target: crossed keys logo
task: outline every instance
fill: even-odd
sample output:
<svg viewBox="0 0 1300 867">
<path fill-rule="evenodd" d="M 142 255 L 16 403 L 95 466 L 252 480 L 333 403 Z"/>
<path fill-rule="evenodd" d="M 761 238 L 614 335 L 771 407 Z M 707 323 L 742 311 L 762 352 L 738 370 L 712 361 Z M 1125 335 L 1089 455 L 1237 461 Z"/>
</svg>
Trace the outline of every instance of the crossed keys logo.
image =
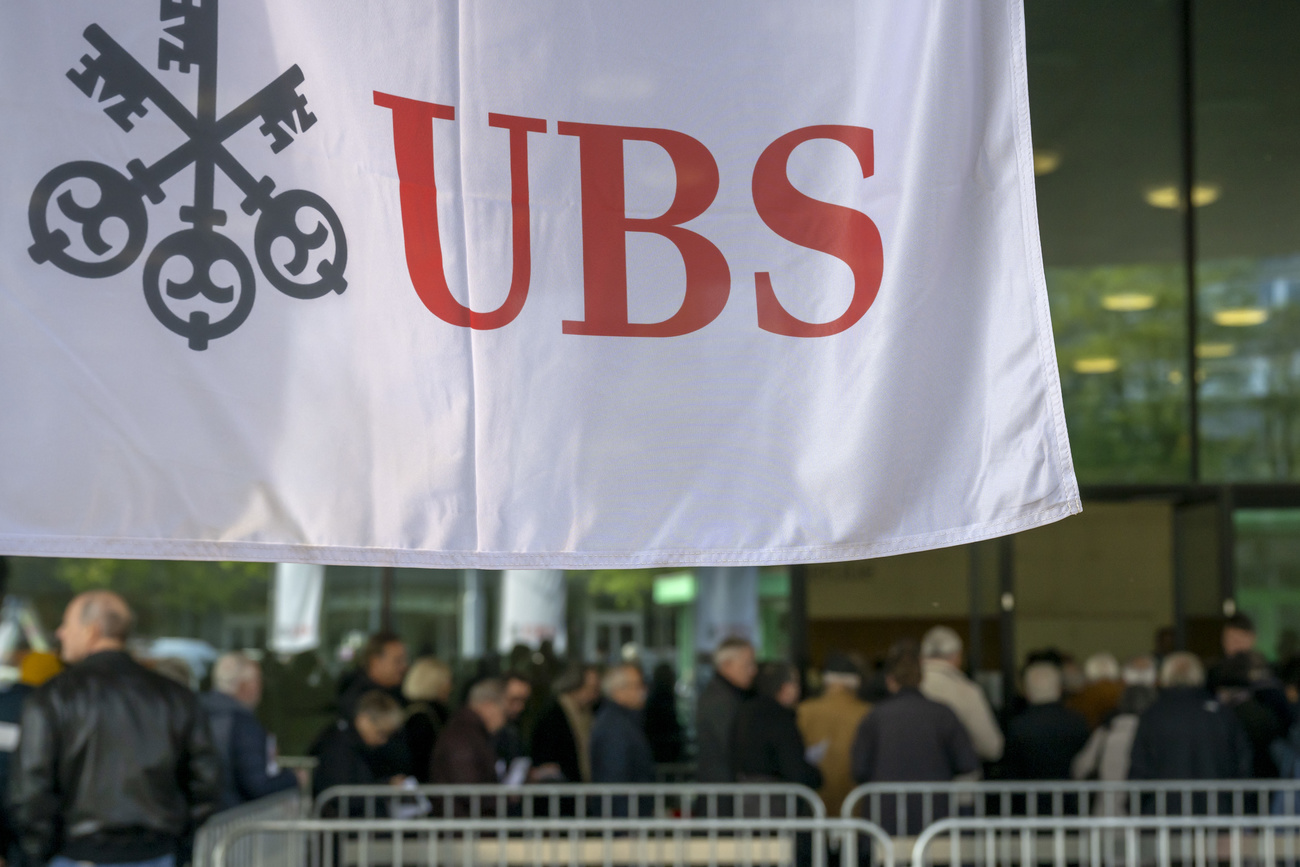
<svg viewBox="0 0 1300 867">
<path fill-rule="evenodd" d="M 161 0 L 161 18 L 166 35 L 159 40 L 158 69 L 198 74 L 197 113 L 192 113 L 156 77 L 97 25 L 88 26 L 83 35 L 98 54 L 86 56 L 66 75 L 85 95 L 106 104 L 103 112 L 127 133 L 154 105 L 184 134 L 188 140 L 149 166 L 137 158 L 126 163 L 127 176 L 107 165 L 89 161 L 70 161 L 50 171 L 36 186 L 29 205 L 29 223 L 34 241 L 28 252 L 37 263 L 50 262 L 67 273 L 86 278 L 105 278 L 125 271 L 145 248 L 148 222 L 145 200 L 158 205 L 167 197 L 162 185 L 189 166 L 194 165 L 194 203 L 179 208 L 180 220 L 190 226 L 163 238 L 147 255 L 143 277 L 145 297 L 152 313 L 165 327 L 187 339 L 191 350 L 205 350 L 211 340 L 230 334 L 247 319 L 254 301 L 256 276 L 246 255 L 235 242 L 216 230 L 226 223 L 226 212 L 215 207 L 215 174 L 218 167 L 245 195 L 240 207 L 248 216 L 259 214 L 254 233 L 254 256 L 263 275 L 279 291 L 294 298 L 309 299 L 345 291 L 346 241 L 339 219 L 326 201 L 309 190 L 287 190 L 277 194 L 271 177 L 255 178 L 225 147 L 226 140 L 255 120 L 277 154 L 316 122 L 298 88 L 305 78 L 296 64 L 231 112 L 216 116 L 218 0 Z M 66 220 L 78 225 L 88 256 L 80 257 L 67 233 L 49 222 L 52 201 Z M 316 213 L 315 225 L 305 231 L 298 220 L 302 212 Z M 119 220 L 127 231 L 111 231 L 113 242 L 106 237 L 105 225 Z M 315 250 L 318 263 L 313 274 L 307 270 Z M 176 260 L 189 264 L 189 278 L 178 280 L 186 271 Z M 91 200 L 89 183 L 98 189 L 98 198 Z"/>
</svg>

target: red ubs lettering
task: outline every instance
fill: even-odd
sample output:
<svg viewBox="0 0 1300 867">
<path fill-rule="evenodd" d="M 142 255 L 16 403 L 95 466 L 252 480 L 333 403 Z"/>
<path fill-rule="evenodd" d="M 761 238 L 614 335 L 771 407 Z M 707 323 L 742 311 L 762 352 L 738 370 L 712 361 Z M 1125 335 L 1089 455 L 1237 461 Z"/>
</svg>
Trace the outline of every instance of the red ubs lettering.
<svg viewBox="0 0 1300 867">
<path fill-rule="evenodd" d="M 563 321 L 565 334 L 653 337 L 681 336 L 704 328 L 723 311 L 731 290 L 731 273 L 725 256 L 710 240 L 683 225 L 707 211 L 719 191 L 719 166 L 705 145 L 685 133 L 669 130 L 559 121 L 557 134 L 578 138 L 581 192 L 585 319 Z M 450 324 L 477 329 L 498 329 L 514 321 L 527 299 L 531 277 L 528 135 L 547 132 L 547 120 L 490 113 L 488 125 L 508 132 L 512 206 L 513 274 L 506 299 L 495 311 L 474 311 L 457 301 L 446 280 L 438 222 L 432 124 L 436 120 L 455 120 L 455 108 L 375 91 L 374 104 L 391 110 L 406 258 L 415 291 L 431 312 Z M 752 193 L 756 213 L 773 232 L 791 243 L 836 257 L 849 267 L 855 283 L 848 309 L 830 322 L 812 323 L 793 316 L 781 303 L 770 272 L 754 274 L 759 328 L 791 337 L 820 337 L 841 333 L 859 321 L 875 300 L 883 273 L 883 249 L 878 229 L 867 214 L 810 198 L 796 190 L 788 176 L 788 162 L 797 146 L 822 138 L 845 144 L 857 158 L 864 180 L 874 174 L 873 134 L 869 128 L 819 124 L 783 134 L 763 151 L 753 170 Z M 685 265 L 686 289 L 682 305 L 669 319 L 655 323 L 629 322 L 626 239 L 629 232 L 656 233 L 674 244 Z M 678 180 L 673 203 L 657 218 L 631 218 L 626 215 L 623 146 L 626 141 L 651 142 L 664 150 L 671 159 Z"/>
</svg>

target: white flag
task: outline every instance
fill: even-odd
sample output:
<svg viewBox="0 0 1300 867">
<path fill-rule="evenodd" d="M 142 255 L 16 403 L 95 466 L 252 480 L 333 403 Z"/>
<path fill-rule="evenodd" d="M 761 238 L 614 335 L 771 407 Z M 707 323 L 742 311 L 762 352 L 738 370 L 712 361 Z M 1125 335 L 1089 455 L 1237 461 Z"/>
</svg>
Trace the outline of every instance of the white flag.
<svg viewBox="0 0 1300 867">
<path fill-rule="evenodd" d="M 519 644 L 536 650 L 549 641 L 556 653 L 563 654 L 567 647 L 567 585 L 563 570 L 507 570 L 502 574 L 498 646 L 498 651 L 506 655 Z"/>
<path fill-rule="evenodd" d="M 281 563 L 276 566 L 273 594 L 271 650 L 277 653 L 294 654 L 318 648 L 321 642 L 320 621 L 324 582 L 324 567 L 318 564 L 295 564 Z"/>
<path fill-rule="evenodd" d="M 1044 524 L 1080 509 L 1061 404 L 1037 234 L 1020 0 L 913 0 L 660 0 L 461 0 L 203 0 L 84 0 L 0 5 L 0 492 L 0 551 L 13 554 L 189 558 L 500 568 L 758 564 L 862 558 L 967 542 Z"/>
</svg>

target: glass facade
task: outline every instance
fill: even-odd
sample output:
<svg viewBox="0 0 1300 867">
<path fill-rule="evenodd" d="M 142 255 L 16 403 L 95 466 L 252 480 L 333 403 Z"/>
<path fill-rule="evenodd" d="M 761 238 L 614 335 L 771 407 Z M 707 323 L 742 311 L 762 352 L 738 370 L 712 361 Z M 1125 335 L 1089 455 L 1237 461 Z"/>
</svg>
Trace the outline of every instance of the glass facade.
<svg viewBox="0 0 1300 867">
<path fill-rule="evenodd" d="M 1196 177 L 1207 204 L 1196 211 L 1199 348 L 1203 366 L 1200 382 L 1203 477 L 1215 481 L 1294 481 L 1300 478 L 1300 307 L 1300 94 L 1294 83 L 1300 79 L 1300 54 L 1294 48 L 1300 33 L 1300 6 L 1281 0 L 1199 0 L 1195 3 Z"/>
<path fill-rule="evenodd" d="M 1154 0 L 1076 4 L 1025 0 L 1041 230 L 1066 412 L 1078 475 L 1084 487 L 1135 486 L 1125 496 L 1140 495 L 1142 485 L 1287 485 L 1296 481 L 1300 448 L 1300 152 L 1300 65 L 1300 5 L 1283 0 Z M 1216 507 L 1231 514 L 1220 522 L 1186 521 L 1218 535 L 1230 554 L 1220 565 L 1220 585 L 1206 594 L 1193 557 L 1182 552 L 1183 607 L 1180 629 L 1210 651 L 1210 620 L 1237 606 L 1259 620 L 1263 650 L 1286 656 L 1300 615 L 1286 576 L 1300 570 L 1300 527 L 1286 510 L 1242 509 L 1229 494 Z M 1204 544 L 1191 533 L 1181 544 Z"/>
<path fill-rule="evenodd" d="M 1066 414 L 1077 472 L 1081 482 L 1147 482 L 1189 479 L 1188 389 L 1185 385 L 1187 289 L 1183 265 L 1182 227 L 1175 201 L 1154 206 L 1147 201 L 1155 192 L 1176 190 L 1180 177 L 1178 3 L 1112 0 L 1075 4 L 1027 0 L 1026 9 L 1027 47 L 1040 226 Z"/>
</svg>

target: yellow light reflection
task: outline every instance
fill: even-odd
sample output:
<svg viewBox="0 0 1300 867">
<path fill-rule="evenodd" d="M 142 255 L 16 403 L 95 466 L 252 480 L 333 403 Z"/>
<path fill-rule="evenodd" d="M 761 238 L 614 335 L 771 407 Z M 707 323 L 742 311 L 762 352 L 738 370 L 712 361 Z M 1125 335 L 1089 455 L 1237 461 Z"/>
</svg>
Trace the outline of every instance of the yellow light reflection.
<svg viewBox="0 0 1300 867">
<path fill-rule="evenodd" d="M 1118 359 L 1111 357 L 1090 357 L 1075 360 L 1073 364 L 1074 371 L 1081 374 L 1102 374 L 1115 372 L 1120 367 Z"/>
<path fill-rule="evenodd" d="M 1218 359 L 1230 357 L 1235 353 L 1235 345 L 1227 342 L 1209 342 L 1198 344 L 1196 350 L 1196 354 L 1198 358 L 1207 359 Z"/>
<path fill-rule="evenodd" d="M 1166 209 L 1176 209 L 1181 207 L 1181 196 L 1179 187 L 1171 185 L 1148 189 L 1144 194 L 1145 201 L 1151 206 Z M 1192 187 L 1192 202 L 1195 207 L 1204 207 L 1218 200 L 1222 192 L 1218 185 L 1210 184 L 1197 184 Z"/>
<path fill-rule="evenodd" d="M 1262 308 L 1245 307 L 1224 309 L 1212 313 L 1212 319 L 1215 324 L 1226 327 L 1247 327 L 1260 325 L 1267 321 L 1269 317 L 1268 311 Z"/>
<path fill-rule="evenodd" d="M 1062 159 L 1061 154 L 1057 151 L 1044 149 L 1034 151 L 1033 160 L 1034 172 L 1036 176 L 1041 176 L 1049 174 L 1055 171 L 1059 168 Z"/>
<path fill-rule="evenodd" d="M 1156 299 L 1154 295 L 1142 293 L 1119 293 L 1102 297 L 1102 307 L 1108 311 L 1125 312 L 1138 312 L 1148 310 L 1154 307 L 1156 303 Z"/>
</svg>

